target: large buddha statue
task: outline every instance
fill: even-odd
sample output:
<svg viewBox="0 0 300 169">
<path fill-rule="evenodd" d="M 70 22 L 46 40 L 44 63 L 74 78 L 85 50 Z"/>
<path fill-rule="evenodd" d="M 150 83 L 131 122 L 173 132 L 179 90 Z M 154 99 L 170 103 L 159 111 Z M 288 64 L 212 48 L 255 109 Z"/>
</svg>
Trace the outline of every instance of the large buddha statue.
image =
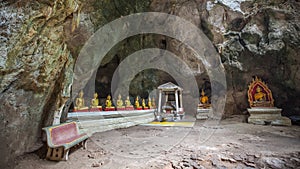
<svg viewBox="0 0 300 169">
<path fill-rule="evenodd" d="M 85 102 L 83 96 L 84 94 L 82 90 L 79 92 L 78 98 L 76 98 L 75 105 L 75 111 L 78 110 L 82 110 L 87 109 L 89 108 L 85 106 Z"/>
<path fill-rule="evenodd" d="M 94 96 L 94 97 L 91 101 L 91 108 L 102 108 L 102 106 L 99 106 L 99 102 L 98 95 L 95 91 Z"/>
<path fill-rule="evenodd" d="M 106 104 L 106 108 L 114 108 L 112 105 L 111 97 L 112 96 L 108 95 L 105 103 L 106 103 L 105 106 Z"/>
<path fill-rule="evenodd" d="M 210 107 L 209 100 L 208 96 L 206 96 L 204 90 L 202 89 L 200 100 L 200 104 L 197 106 L 200 108 L 206 108 Z"/>
<path fill-rule="evenodd" d="M 256 93 L 254 95 L 254 101 L 266 101 L 266 94 L 264 93 L 263 92 L 260 86 L 257 86 L 256 91 Z"/>
<path fill-rule="evenodd" d="M 137 95 L 135 102 L 135 107 L 138 109 L 142 108 L 140 105 L 138 96 Z"/>
<path fill-rule="evenodd" d="M 117 101 L 117 108 L 125 108 L 125 106 L 123 104 L 122 97 L 119 93 Z"/>
</svg>

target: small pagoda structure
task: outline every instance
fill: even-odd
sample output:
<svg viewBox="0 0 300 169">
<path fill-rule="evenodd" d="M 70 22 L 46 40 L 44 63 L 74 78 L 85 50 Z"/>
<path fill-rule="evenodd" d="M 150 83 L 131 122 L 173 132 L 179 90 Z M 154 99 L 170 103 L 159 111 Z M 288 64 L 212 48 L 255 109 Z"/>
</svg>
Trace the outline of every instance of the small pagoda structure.
<svg viewBox="0 0 300 169">
<path fill-rule="evenodd" d="M 163 119 L 165 118 L 169 120 L 175 120 L 182 119 L 184 115 L 183 108 L 182 94 L 183 90 L 182 88 L 170 82 L 168 82 L 168 83 L 160 85 L 158 88 L 159 92 L 158 105 L 158 112 L 159 118 Z M 165 99 L 164 105 L 162 107 L 162 100 Z"/>
</svg>

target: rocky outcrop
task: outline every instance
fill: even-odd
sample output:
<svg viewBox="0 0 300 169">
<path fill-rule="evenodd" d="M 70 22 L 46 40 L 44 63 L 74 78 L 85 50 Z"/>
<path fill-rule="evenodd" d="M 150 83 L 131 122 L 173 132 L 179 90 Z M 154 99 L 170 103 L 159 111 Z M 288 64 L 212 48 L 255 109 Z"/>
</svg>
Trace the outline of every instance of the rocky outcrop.
<svg viewBox="0 0 300 169">
<path fill-rule="evenodd" d="M 25 152 L 31 152 L 41 147 L 41 127 L 52 124 L 53 120 L 54 114 L 60 111 L 66 99 L 70 97 L 70 86 L 72 83 L 72 71 L 75 57 L 70 54 L 64 34 L 66 29 L 75 29 L 77 25 L 77 19 L 80 8 L 79 2 L 66 0 L 46 1 L 19 1 L 15 3 L 12 1 L 1 1 L 1 22 L 0 29 L 1 45 L 0 54 L 1 58 L 0 63 L 1 79 L 0 90 L 1 112 L 0 116 L 1 122 L 1 165 L 5 164 L 10 159 Z"/>
</svg>

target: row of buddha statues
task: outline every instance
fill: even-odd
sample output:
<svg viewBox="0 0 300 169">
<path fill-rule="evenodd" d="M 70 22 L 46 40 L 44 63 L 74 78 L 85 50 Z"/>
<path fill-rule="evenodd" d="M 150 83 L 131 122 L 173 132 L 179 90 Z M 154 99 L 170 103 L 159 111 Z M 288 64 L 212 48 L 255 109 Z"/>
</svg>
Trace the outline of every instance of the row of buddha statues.
<svg viewBox="0 0 300 169">
<path fill-rule="evenodd" d="M 146 109 L 151 109 L 156 108 L 155 101 L 155 100 L 153 97 L 152 99 L 149 97 L 147 102 L 147 104 L 145 99 L 142 99 L 141 103 L 140 105 L 140 100 L 138 96 L 136 98 L 134 103 L 134 107 L 131 103 L 129 96 L 127 96 L 125 101 L 122 100 L 122 96 L 119 94 L 117 99 L 116 101 L 116 105 L 114 106 L 110 95 L 107 96 L 105 103 L 105 110 L 115 110 L 116 107 L 118 111 L 119 110 L 130 110 L 139 109 L 137 110 Z M 79 94 L 75 101 L 75 108 L 74 106 L 75 111 L 82 110 L 94 109 L 98 110 L 102 110 L 102 106 L 100 105 L 99 104 L 98 94 L 94 92 L 93 99 L 91 99 L 91 104 L 90 108 L 86 106 L 85 105 L 85 101 L 83 96 L 84 94 L 82 90 L 79 93 Z"/>
<path fill-rule="evenodd" d="M 143 98 L 141 102 L 138 96 L 136 98 L 133 107 L 130 100 L 128 95 L 125 100 L 125 101 L 122 100 L 122 96 L 119 94 L 117 99 L 116 102 L 116 107 L 114 106 L 110 95 L 107 96 L 105 103 L 105 108 L 113 109 L 118 108 L 116 109 L 128 108 L 143 109 L 152 108 L 156 108 L 155 101 L 154 97 L 152 99 L 149 97 L 146 104 L 146 100 L 144 99 Z M 211 104 L 210 106 L 209 98 L 205 93 L 203 89 L 202 88 L 201 95 L 199 101 L 198 108 L 203 109 L 210 108 Z M 89 109 L 89 107 L 85 106 L 85 102 L 83 97 L 84 93 L 81 90 L 75 102 L 75 110 L 80 110 Z M 91 100 L 91 104 L 90 108 L 101 109 L 103 108 L 99 104 L 98 94 L 94 93 L 93 99 Z M 254 99 L 261 99 L 261 97 L 258 97 Z M 258 90 L 258 95 L 260 95 L 259 91 Z"/>
</svg>

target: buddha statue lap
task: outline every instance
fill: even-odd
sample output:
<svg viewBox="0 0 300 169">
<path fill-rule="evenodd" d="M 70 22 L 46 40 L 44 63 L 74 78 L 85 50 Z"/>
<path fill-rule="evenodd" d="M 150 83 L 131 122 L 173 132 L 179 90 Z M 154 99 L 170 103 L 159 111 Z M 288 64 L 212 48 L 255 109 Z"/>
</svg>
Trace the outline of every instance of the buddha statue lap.
<svg viewBox="0 0 300 169">
<path fill-rule="evenodd" d="M 74 110 L 77 111 L 83 111 L 88 110 L 88 107 L 85 106 L 85 102 L 83 96 L 84 94 L 82 90 L 79 92 L 79 96 L 80 97 L 76 98 Z"/>
</svg>

